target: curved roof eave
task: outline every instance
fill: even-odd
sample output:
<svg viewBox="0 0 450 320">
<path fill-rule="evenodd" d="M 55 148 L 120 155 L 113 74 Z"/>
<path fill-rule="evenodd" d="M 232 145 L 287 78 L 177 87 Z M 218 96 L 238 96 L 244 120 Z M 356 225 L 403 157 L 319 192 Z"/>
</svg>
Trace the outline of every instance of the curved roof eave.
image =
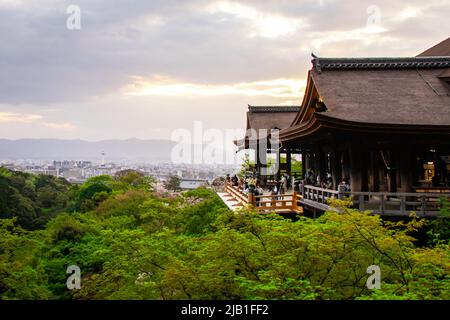
<svg viewBox="0 0 450 320">
<path fill-rule="evenodd" d="M 296 125 L 281 131 L 280 134 L 280 140 L 283 142 L 301 138 L 312 134 L 323 128 L 334 129 L 344 131 L 366 133 L 383 133 L 426 134 L 439 134 L 450 135 L 450 126 L 433 126 L 425 125 L 403 124 L 384 124 L 361 122 L 356 122 L 332 117 L 319 113 L 314 113 L 310 120 L 302 124 Z"/>
</svg>

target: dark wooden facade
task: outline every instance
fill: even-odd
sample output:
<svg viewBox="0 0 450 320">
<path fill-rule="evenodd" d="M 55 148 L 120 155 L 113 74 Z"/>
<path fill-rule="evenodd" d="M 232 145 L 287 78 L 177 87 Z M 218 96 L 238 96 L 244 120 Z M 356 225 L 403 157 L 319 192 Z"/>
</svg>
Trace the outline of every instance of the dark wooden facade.
<svg viewBox="0 0 450 320">
<path fill-rule="evenodd" d="M 284 148 L 300 148 L 305 170 L 312 168 L 321 181 L 328 173 L 332 176 L 334 190 L 343 179 L 350 184 L 352 192 L 368 191 L 373 192 L 413 192 L 417 190 L 431 189 L 442 190 L 450 186 L 450 80 L 448 76 L 450 69 L 450 57 L 432 57 L 423 56 L 411 58 L 313 58 L 313 67 L 308 74 L 308 84 L 300 110 L 290 127 L 281 131 L 280 135 Z"/>
</svg>

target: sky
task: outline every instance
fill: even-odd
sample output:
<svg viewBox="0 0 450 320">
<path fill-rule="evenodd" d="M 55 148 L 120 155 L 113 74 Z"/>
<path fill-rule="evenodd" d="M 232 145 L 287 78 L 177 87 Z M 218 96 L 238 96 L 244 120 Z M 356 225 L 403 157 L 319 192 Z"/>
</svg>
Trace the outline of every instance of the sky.
<svg viewBox="0 0 450 320">
<path fill-rule="evenodd" d="M 450 0 L 407 1 L 377 0 L 266 1 L 164 0 L 0 0 L 0 138 L 14 139 L 27 138 L 50 138 L 95 140 L 112 139 L 170 139 L 176 129 L 192 130 L 195 121 L 200 121 L 203 129 L 233 130 L 245 127 L 245 113 L 248 105 L 300 105 L 307 73 L 311 66 L 311 52 L 323 57 L 386 56 L 413 56 L 449 37 Z"/>
</svg>

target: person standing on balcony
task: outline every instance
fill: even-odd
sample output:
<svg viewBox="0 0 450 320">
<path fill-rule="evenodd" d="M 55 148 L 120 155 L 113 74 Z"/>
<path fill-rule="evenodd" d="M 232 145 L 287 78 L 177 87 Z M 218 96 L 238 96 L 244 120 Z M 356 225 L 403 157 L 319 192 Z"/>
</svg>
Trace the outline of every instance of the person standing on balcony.
<svg viewBox="0 0 450 320">
<path fill-rule="evenodd" d="M 274 189 L 276 195 L 280 195 L 281 193 L 281 183 L 279 179 L 277 179 L 276 182 Z M 280 198 L 281 197 L 277 197 L 276 200 L 279 200 Z"/>
<path fill-rule="evenodd" d="M 263 199 L 257 196 L 263 196 L 264 194 L 264 192 L 262 188 L 258 185 L 255 189 L 254 193 L 255 197 L 256 206 L 261 206 L 263 205 L 259 202 Z"/>
<path fill-rule="evenodd" d="M 233 187 L 234 186 L 238 186 L 238 179 L 237 175 L 234 175 L 232 179 L 231 179 Z"/>
<path fill-rule="evenodd" d="M 352 191 L 351 190 L 350 186 L 346 181 L 346 179 L 344 179 L 338 184 L 341 186 L 343 186 L 343 190 L 346 192 Z"/>
<path fill-rule="evenodd" d="M 313 185 L 315 185 L 316 181 L 316 178 L 314 172 L 311 168 L 308 168 L 308 170 L 305 176 L 306 184 Z"/>
<path fill-rule="evenodd" d="M 284 175 L 286 180 L 286 191 L 290 189 L 291 188 L 291 184 L 290 177 L 288 173 L 284 173 L 286 174 Z"/>
<path fill-rule="evenodd" d="M 277 186 L 275 185 L 273 186 L 271 186 L 269 190 L 271 197 L 272 195 L 271 200 L 271 206 L 274 207 L 276 206 L 276 197 L 275 197 L 277 194 Z"/>
<path fill-rule="evenodd" d="M 280 188 L 280 194 L 282 194 L 282 195 L 286 193 L 287 189 L 287 181 L 285 176 L 283 175 L 281 179 Z M 282 200 L 282 197 L 281 198 Z"/>
</svg>

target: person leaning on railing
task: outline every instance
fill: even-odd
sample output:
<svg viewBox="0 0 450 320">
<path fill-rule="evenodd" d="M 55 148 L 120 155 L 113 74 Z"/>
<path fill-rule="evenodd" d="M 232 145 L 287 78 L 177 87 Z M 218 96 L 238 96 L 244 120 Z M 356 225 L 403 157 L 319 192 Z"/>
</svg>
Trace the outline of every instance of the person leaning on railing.
<svg viewBox="0 0 450 320">
<path fill-rule="evenodd" d="M 343 187 L 343 191 L 346 192 L 350 192 L 351 190 L 350 186 L 346 181 L 344 178 L 339 184 L 339 185 Z"/>
<path fill-rule="evenodd" d="M 310 168 L 309 168 L 306 173 L 305 176 L 306 184 L 311 185 L 315 185 L 316 181 L 316 177 L 313 170 Z"/>
<path fill-rule="evenodd" d="M 237 175 L 234 175 L 231 179 L 232 185 L 234 186 L 238 186 L 238 179 Z"/>
<path fill-rule="evenodd" d="M 281 191 L 281 182 L 278 178 L 275 183 L 274 188 L 275 195 L 280 195 Z M 277 197 L 274 199 L 279 200 L 280 200 L 280 197 Z"/>
<path fill-rule="evenodd" d="M 276 204 L 276 198 L 277 192 L 276 185 L 272 185 L 274 186 L 269 187 L 269 191 L 271 196 L 274 196 L 272 197 L 271 198 L 271 205 L 273 208 Z"/>
<path fill-rule="evenodd" d="M 256 188 L 255 186 L 254 192 L 254 196 L 256 196 L 255 199 L 255 203 L 257 207 L 261 206 L 261 202 L 260 204 L 261 198 L 257 196 L 261 196 L 263 195 L 263 191 L 261 187 L 257 186 Z"/>
<path fill-rule="evenodd" d="M 249 185 L 247 181 L 243 181 L 242 185 L 242 189 L 244 194 L 248 194 L 249 192 Z"/>
</svg>

